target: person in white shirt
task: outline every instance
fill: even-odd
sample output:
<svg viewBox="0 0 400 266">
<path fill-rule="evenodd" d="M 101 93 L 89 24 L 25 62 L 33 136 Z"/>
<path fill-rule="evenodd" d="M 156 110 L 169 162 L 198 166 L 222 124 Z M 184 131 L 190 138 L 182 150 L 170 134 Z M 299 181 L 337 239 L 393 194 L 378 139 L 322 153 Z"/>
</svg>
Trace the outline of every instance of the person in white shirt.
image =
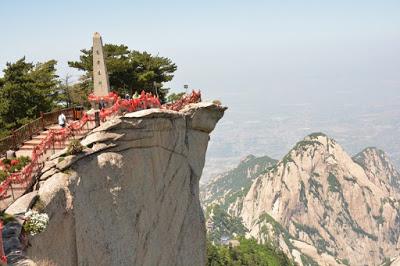
<svg viewBox="0 0 400 266">
<path fill-rule="evenodd" d="M 61 113 L 58 117 L 58 122 L 59 124 L 63 129 L 66 125 L 66 118 L 64 114 L 65 113 Z"/>
</svg>

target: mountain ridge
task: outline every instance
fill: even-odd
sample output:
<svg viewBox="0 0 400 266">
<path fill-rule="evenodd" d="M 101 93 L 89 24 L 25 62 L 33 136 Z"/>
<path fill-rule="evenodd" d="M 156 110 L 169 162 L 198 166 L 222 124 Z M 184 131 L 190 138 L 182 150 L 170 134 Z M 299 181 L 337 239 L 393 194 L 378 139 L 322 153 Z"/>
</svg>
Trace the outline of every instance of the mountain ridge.
<svg viewBox="0 0 400 266">
<path fill-rule="evenodd" d="M 297 143 L 281 160 L 254 179 L 248 192 L 228 208 L 229 212 L 242 218 L 245 225 L 249 230 L 249 235 L 262 242 L 273 241 L 293 259 L 301 265 L 307 265 L 305 257 L 321 265 L 362 265 L 368 257 L 368 265 L 378 265 L 387 257 L 392 257 L 398 253 L 400 232 L 399 194 L 396 187 L 399 177 L 390 161 L 383 151 L 375 148 L 368 148 L 352 157 L 333 139 L 322 133 L 312 133 Z"/>
<path fill-rule="evenodd" d="M 200 196 L 204 205 L 207 206 L 217 203 L 222 205 L 223 210 L 228 210 L 231 204 L 246 193 L 250 187 L 252 180 L 268 168 L 274 165 L 278 161 L 268 156 L 263 156 L 257 157 L 253 155 L 248 155 L 241 160 L 237 167 L 221 174 L 217 176 L 206 185 L 201 188 Z"/>
</svg>

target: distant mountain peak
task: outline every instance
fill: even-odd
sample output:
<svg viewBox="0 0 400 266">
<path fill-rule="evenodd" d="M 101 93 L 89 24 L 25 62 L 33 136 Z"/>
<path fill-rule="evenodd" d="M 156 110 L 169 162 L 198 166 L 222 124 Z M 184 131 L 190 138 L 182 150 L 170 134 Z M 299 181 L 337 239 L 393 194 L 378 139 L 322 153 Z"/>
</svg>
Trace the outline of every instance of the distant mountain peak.
<svg viewBox="0 0 400 266">
<path fill-rule="evenodd" d="M 319 133 L 313 133 L 309 135 L 308 135 L 302 140 L 296 143 L 292 150 L 303 150 L 303 151 L 310 148 L 317 148 L 321 146 L 325 147 L 329 152 L 329 148 L 335 148 L 336 144 L 337 144 L 335 140 L 326 135 L 326 134 L 318 132 Z"/>
<path fill-rule="evenodd" d="M 306 137 L 315 138 L 324 137 L 328 137 L 325 133 L 321 132 L 315 132 L 310 134 Z"/>
<path fill-rule="evenodd" d="M 366 172 L 368 177 L 372 182 L 377 183 L 387 183 L 393 188 L 400 191 L 400 174 L 395 168 L 393 164 L 386 153 L 382 150 L 375 147 L 368 147 L 353 157 L 353 161 L 360 165 Z"/>
<path fill-rule="evenodd" d="M 304 139 L 296 143 L 293 147 L 278 163 L 274 168 L 268 169 L 273 172 L 279 169 L 283 170 L 284 169 L 291 168 L 290 164 L 299 165 L 303 164 L 303 160 L 310 160 L 314 161 L 315 158 L 321 158 L 315 162 L 318 163 L 325 162 L 331 165 L 337 165 L 337 158 L 347 161 L 352 161 L 350 156 L 346 156 L 345 152 L 341 146 L 332 138 L 323 133 L 313 133 L 303 138 Z"/>
<path fill-rule="evenodd" d="M 356 162 L 361 164 L 365 166 L 365 164 L 367 163 L 366 159 L 371 158 L 373 155 L 375 158 L 379 158 L 380 160 L 385 161 L 389 163 L 389 159 L 386 153 L 382 150 L 376 147 L 368 147 L 366 148 L 354 156 L 353 159 Z"/>
<path fill-rule="evenodd" d="M 250 161 L 256 158 L 256 156 L 252 154 L 250 154 L 244 157 L 240 160 L 240 164 L 249 162 Z"/>
</svg>

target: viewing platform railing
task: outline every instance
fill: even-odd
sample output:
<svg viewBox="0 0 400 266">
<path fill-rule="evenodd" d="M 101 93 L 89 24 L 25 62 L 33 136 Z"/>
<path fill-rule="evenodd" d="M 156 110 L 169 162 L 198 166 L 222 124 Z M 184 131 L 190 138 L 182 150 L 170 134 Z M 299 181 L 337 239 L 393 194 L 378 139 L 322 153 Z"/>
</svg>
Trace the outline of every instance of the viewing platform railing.
<svg viewBox="0 0 400 266">
<path fill-rule="evenodd" d="M 11 135 L 4 138 L 0 139 L 0 157 L 4 155 L 8 150 L 15 150 L 19 148 L 24 142 L 30 139 L 34 136 L 38 134 L 49 126 L 57 123 L 58 117 L 63 112 L 67 118 L 67 119 L 74 120 L 80 119 L 82 115 L 83 109 L 76 107 L 71 107 L 73 108 L 68 108 L 46 113 L 41 113 L 40 117 L 21 127 L 13 131 Z"/>
</svg>

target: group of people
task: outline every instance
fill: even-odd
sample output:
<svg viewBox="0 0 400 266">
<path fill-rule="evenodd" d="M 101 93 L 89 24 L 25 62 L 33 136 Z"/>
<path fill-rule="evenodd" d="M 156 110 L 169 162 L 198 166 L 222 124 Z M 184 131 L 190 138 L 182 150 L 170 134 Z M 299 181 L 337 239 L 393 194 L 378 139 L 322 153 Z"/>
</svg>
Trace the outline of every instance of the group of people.
<svg viewBox="0 0 400 266">
<path fill-rule="evenodd" d="M 139 95 L 137 91 L 132 95 L 132 97 L 127 93 L 124 98 L 126 100 L 136 99 L 140 98 L 140 93 Z M 107 107 L 106 101 L 105 101 L 103 97 L 102 97 L 99 102 L 98 105 L 98 109 L 101 110 Z"/>
</svg>

